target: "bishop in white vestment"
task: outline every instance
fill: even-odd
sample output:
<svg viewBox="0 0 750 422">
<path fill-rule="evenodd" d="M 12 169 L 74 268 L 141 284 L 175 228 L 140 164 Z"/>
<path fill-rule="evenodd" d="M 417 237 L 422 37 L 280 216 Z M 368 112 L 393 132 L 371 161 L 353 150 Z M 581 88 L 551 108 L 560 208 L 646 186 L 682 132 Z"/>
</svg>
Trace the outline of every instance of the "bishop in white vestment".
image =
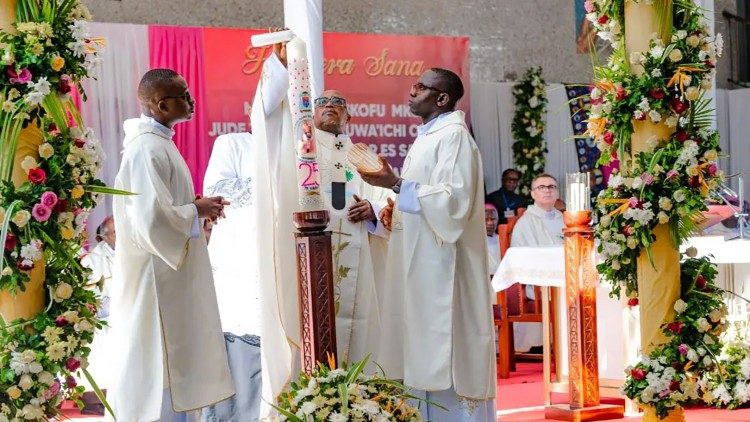
<svg viewBox="0 0 750 422">
<path fill-rule="evenodd" d="M 555 208 L 555 204 L 559 196 L 559 190 L 556 179 L 546 174 L 537 177 L 532 181 L 531 194 L 535 204 L 530 205 L 514 226 L 511 238 L 511 247 L 523 246 L 528 247 L 535 247 L 561 245 L 564 240 L 562 232 L 564 223 L 562 213 Z M 533 347 L 541 347 L 543 342 L 542 324 L 530 322 L 513 323 L 514 335 L 514 350 L 518 352 L 527 352 Z M 526 286 L 526 296 L 530 299 L 534 299 L 533 286 Z"/>
<path fill-rule="evenodd" d="M 250 170 L 256 192 L 254 199 L 258 230 L 255 236 L 260 282 L 261 306 L 261 327 L 264 401 L 272 402 L 299 373 L 300 331 L 294 241 L 291 214 L 299 209 L 296 182 L 296 165 L 291 115 L 287 98 L 289 76 L 278 50 L 266 60 L 252 109 L 251 122 L 256 149 Z M 328 228 L 332 233 L 334 260 L 337 346 L 339 360 L 355 361 L 374 351 L 379 340 L 378 305 L 374 273 L 373 261 L 368 231 L 378 233 L 376 213 L 378 201 L 385 201 L 385 192 L 366 185 L 346 160 L 346 155 L 352 144 L 344 129 L 349 118 L 343 94 L 327 90 L 328 96 L 321 106 L 316 105 L 315 128 L 321 185 L 324 201 L 331 218 Z M 261 409 L 261 416 L 272 414 L 273 410 L 266 405 Z M 332 122 L 321 129 L 323 120 Z"/>
<path fill-rule="evenodd" d="M 170 69 L 154 69 L 145 74 L 138 89 L 144 115 L 124 122 L 125 139 L 121 166 L 115 181 L 115 187 L 136 195 L 114 197 L 113 208 L 117 235 L 111 310 L 111 334 L 113 338 L 112 355 L 113 376 L 110 399 L 118 422 L 138 422 L 186 420 L 185 413 L 225 399 L 234 394 L 219 317 L 211 270 L 205 240 L 200 230 L 199 217 L 218 218 L 225 203 L 221 198 L 196 198 L 189 169 L 171 138 L 174 133 L 171 127 L 176 123 L 187 120 L 192 116 L 193 104 L 184 79 Z"/>
<path fill-rule="evenodd" d="M 401 180 L 381 157 L 383 168 L 380 172 L 362 173 L 364 181 L 383 187 L 392 186 L 399 194 L 390 219 L 392 231 L 389 243 L 383 310 L 383 342 L 377 357 L 389 378 L 403 378 L 405 384 L 423 392 L 423 397 L 447 408 L 447 412 L 429 404 L 422 406 L 424 419 L 435 421 L 492 421 L 496 419 L 494 401 L 496 387 L 495 346 L 487 254 L 482 166 L 480 153 L 466 126 L 464 113 L 453 109 L 463 94 L 463 86 L 457 75 L 445 69 L 431 69 L 423 74 L 410 91 L 410 110 L 424 121 L 405 160 Z"/>
</svg>

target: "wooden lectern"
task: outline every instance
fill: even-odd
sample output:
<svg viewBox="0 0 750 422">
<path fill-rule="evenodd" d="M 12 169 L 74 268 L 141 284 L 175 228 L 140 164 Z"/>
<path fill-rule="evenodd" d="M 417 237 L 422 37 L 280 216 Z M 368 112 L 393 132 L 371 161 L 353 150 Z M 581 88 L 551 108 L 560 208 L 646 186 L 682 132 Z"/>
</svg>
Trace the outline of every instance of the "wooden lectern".
<svg viewBox="0 0 750 422">
<path fill-rule="evenodd" d="M 546 406 L 544 418 L 569 421 L 582 421 L 616 419 L 623 418 L 624 406 L 600 404 L 597 337 L 596 300 L 596 285 L 598 277 L 594 261 L 594 229 L 590 226 L 591 218 L 591 211 L 564 212 L 564 220 L 566 288 L 566 308 L 568 320 L 569 370 L 569 382 L 570 404 Z"/>
<path fill-rule="evenodd" d="M 293 214 L 294 223 L 299 232 L 295 233 L 296 254 L 302 348 L 301 352 L 302 370 L 308 374 L 312 372 L 318 362 L 327 362 L 329 354 L 335 358 L 337 348 L 336 344 L 335 311 L 333 291 L 333 274 L 331 233 L 325 229 L 329 221 L 328 210 L 317 211 L 297 212 Z"/>
</svg>

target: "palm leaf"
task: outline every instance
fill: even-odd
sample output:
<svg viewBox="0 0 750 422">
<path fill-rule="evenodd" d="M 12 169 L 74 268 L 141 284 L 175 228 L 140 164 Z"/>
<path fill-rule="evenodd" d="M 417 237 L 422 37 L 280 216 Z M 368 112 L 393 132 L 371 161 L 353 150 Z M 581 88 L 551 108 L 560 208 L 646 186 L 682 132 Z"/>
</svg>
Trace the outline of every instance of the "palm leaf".
<svg viewBox="0 0 750 422">
<path fill-rule="evenodd" d="M 90 185 L 85 185 L 83 189 L 90 192 L 103 193 L 101 194 L 121 195 L 128 196 L 135 195 L 139 195 L 139 193 L 136 193 L 118 189 L 112 188 L 106 186 Z"/>
<path fill-rule="evenodd" d="M 94 390 L 96 395 L 100 401 L 105 407 L 111 416 L 116 419 L 113 411 L 106 399 L 102 391 L 95 381 L 94 379 L 86 368 L 82 368 L 85 377 Z"/>
</svg>

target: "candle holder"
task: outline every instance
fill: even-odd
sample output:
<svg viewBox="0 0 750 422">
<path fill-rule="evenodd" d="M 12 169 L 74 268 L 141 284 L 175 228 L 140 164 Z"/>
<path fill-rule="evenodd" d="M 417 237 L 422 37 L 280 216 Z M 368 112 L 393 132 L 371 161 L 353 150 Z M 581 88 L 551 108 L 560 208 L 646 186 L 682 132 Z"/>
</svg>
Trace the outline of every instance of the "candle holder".
<svg viewBox="0 0 750 422">
<path fill-rule="evenodd" d="M 600 401 L 598 364 L 596 294 L 596 286 L 598 278 L 594 260 L 594 231 L 591 225 L 590 199 L 588 185 L 588 175 L 584 173 L 566 175 L 568 211 L 563 213 L 564 222 L 566 286 L 566 312 L 568 320 L 569 374 L 569 384 L 570 404 L 547 406 L 545 410 L 545 418 L 558 420 L 577 421 L 617 419 L 624 417 L 624 406 L 602 405 Z"/>
</svg>

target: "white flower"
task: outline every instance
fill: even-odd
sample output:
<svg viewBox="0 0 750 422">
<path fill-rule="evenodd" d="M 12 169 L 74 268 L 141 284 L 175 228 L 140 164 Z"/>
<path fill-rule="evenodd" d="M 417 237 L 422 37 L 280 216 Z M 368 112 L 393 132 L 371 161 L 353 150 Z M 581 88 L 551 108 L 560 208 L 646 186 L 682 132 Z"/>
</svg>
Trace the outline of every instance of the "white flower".
<svg viewBox="0 0 750 422">
<path fill-rule="evenodd" d="M 22 246 L 21 249 L 20 256 L 25 259 L 27 259 L 33 262 L 41 259 L 42 255 L 41 250 L 37 246 L 37 244 L 32 241 L 31 243 Z"/>
<path fill-rule="evenodd" d="M 339 413 L 335 412 L 330 414 L 329 419 L 330 422 L 348 422 L 348 418 L 346 415 Z"/>
<path fill-rule="evenodd" d="M 630 56 L 630 63 L 633 64 L 640 65 L 644 63 L 646 59 L 646 57 L 640 52 L 632 52 Z"/>
<path fill-rule="evenodd" d="M 617 270 L 621 269 L 621 263 L 617 260 L 616 259 L 612 261 L 611 264 L 612 269 Z"/>
<path fill-rule="evenodd" d="M 698 88 L 694 86 L 691 86 L 686 89 L 685 94 L 686 99 L 690 101 L 694 101 L 697 100 L 700 95 L 700 92 Z"/>
<path fill-rule="evenodd" d="M 682 299 L 678 299 L 675 303 L 674 306 L 674 310 L 679 314 L 683 313 L 687 308 L 687 304 Z"/>
<path fill-rule="evenodd" d="M 673 128 L 675 128 L 677 125 L 678 121 L 678 117 L 674 115 L 670 115 L 665 121 L 665 123 L 668 127 Z"/>
<path fill-rule="evenodd" d="M 715 323 L 718 323 L 721 319 L 723 315 L 720 309 L 714 309 L 710 312 L 709 316 L 710 320 Z"/>
<path fill-rule="evenodd" d="M 38 362 L 30 362 L 28 366 L 29 372 L 33 374 L 37 374 L 43 371 L 43 366 Z"/>
<path fill-rule="evenodd" d="M 711 329 L 711 325 L 708 321 L 707 319 L 702 317 L 697 321 L 698 325 L 698 331 L 702 333 L 709 331 Z"/>
<path fill-rule="evenodd" d="M 26 94 L 25 98 L 28 103 L 33 106 L 41 104 L 44 99 L 50 92 L 51 86 L 46 77 L 40 77 L 36 83 L 29 82 L 28 84 L 31 88 L 30 92 Z"/>
<path fill-rule="evenodd" d="M 33 385 L 34 384 L 31 376 L 27 374 L 23 374 L 20 378 L 18 385 L 23 391 L 30 389 Z"/>
<path fill-rule="evenodd" d="M 708 334 L 705 334 L 703 340 L 703 342 L 707 345 L 711 345 L 715 344 L 715 342 L 713 338 Z"/>
<path fill-rule="evenodd" d="M 652 111 L 649 111 L 649 117 L 653 123 L 659 123 L 661 120 L 661 114 L 654 110 L 650 110 Z"/>
<path fill-rule="evenodd" d="M 687 31 L 683 30 L 679 30 L 677 31 L 676 31 L 675 35 L 679 41 L 680 40 L 685 39 L 687 36 Z"/>
<path fill-rule="evenodd" d="M 643 119 L 644 115 L 644 112 L 640 110 L 635 110 L 634 114 L 634 118 L 638 120 L 639 120 Z"/>
<path fill-rule="evenodd" d="M 676 202 L 680 203 L 686 200 L 686 196 L 684 192 L 685 191 L 679 190 L 673 194 L 673 198 L 674 198 Z"/>
<path fill-rule="evenodd" d="M 301 406 L 301 410 L 304 414 L 309 415 L 310 415 L 315 412 L 316 408 L 317 410 L 317 406 L 315 403 L 311 401 L 307 401 Z"/>
<path fill-rule="evenodd" d="M 602 227 L 607 227 L 610 225 L 611 221 L 611 217 L 609 215 L 605 215 L 601 217 L 600 221 L 600 225 L 604 226 Z"/>
<path fill-rule="evenodd" d="M 667 214 L 662 211 L 660 211 L 657 215 L 658 220 L 660 224 L 665 224 L 669 222 L 670 218 Z"/>
<path fill-rule="evenodd" d="M 700 358 L 698 354 L 694 349 L 689 349 L 687 356 L 686 356 L 689 361 L 696 363 L 700 360 Z"/>
<path fill-rule="evenodd" d="M 653 58 L 657 58 L 657 59 L 661 58 L 664 53 L 664 47 L 659 45 L 655 45 L 655 46 L 651 48 L 649 53 Z"/>
<path fill-rule="evenodd" d="M 50 373 L 46 371 L 44 371 L 39 374 L 37 378 L 40 383 L 50 386 L 54 383 L 55 379 L 53 375 Z"/>
<path fill-rule="evenodd" d="M 78 323 L 74 325 L 74 330 L 77 332 L 83 331 L 86 332 L 90 332 L 94 330 L 94 326 L 87 320 L 83 320 Z"/>
<path fill-rule="evenodd" d="M 703 365 L 708 366 L 710 366 L 713 362 L 710 356 L 706 355 L 708 356 L 704 356 L 703 361 Z"/>
<path fill-rule="evenodd" d="M 529 99 L 529 105 L 531 108 L 535 108 L 539 105 L 539 101 L 537 97 L 535 96 L 534 96 Z"/>
<path fill-rule="evenodd" d="M 750 401 L 750 383 L 738 382 L 735 386 L 733 393 L 735 398 L 738 402 L 743 403 Z"/>
<path fill-rule="evenodd" d="M 740 363 L 740 372 L 745 379 L 750 379 L 750 356 L 746 356 Z"/>
<path fill-rule="evenodd" d="M 30 156 L 25 156 L 21 163 L 21 167 L 24 171 L 28 173 L 30 169 L 37 168 L 39 165 L 36 160 L 32 157 Z"/>
<path fill-rule="evenodd" d="M 643 182 L 641 178 L 639 177 L 637 177 L 632 179 L 631 188 L 635 190 L 639 189 L 643 186 Z"/>
<path fill-rule="evenodd" d="M 721 33 L 717 33 L 715 37 L 714 45 L 715 49 L 715 53 L 717 56 L 721 56 L 723 52 L 723 47 L 724 43 L 723 41 L 723 37 Z"/>
<path fill-rule="evenodd" d="M 660 69 L 658 68 L 656 68 L 652 70 L 651 75 L 652 77 L 657 78 L 662 76 L 662 73 Z"/>
<path fill-rule="evenodd" d="M 668 211 L 672 209 L 673 205 L 672 201 L 669 198 L 665 197 L 660 197 L 658 202 L 659 208 L 663 210 Z"/>
<path fill-rule="evenodd" d="M 648 100 L 646 97 L 642 97 L 641 101 L 639 102 L 638 107 L 641 111 L 646 112 L 650 111 L 650 105 Z"/>
</svg>

